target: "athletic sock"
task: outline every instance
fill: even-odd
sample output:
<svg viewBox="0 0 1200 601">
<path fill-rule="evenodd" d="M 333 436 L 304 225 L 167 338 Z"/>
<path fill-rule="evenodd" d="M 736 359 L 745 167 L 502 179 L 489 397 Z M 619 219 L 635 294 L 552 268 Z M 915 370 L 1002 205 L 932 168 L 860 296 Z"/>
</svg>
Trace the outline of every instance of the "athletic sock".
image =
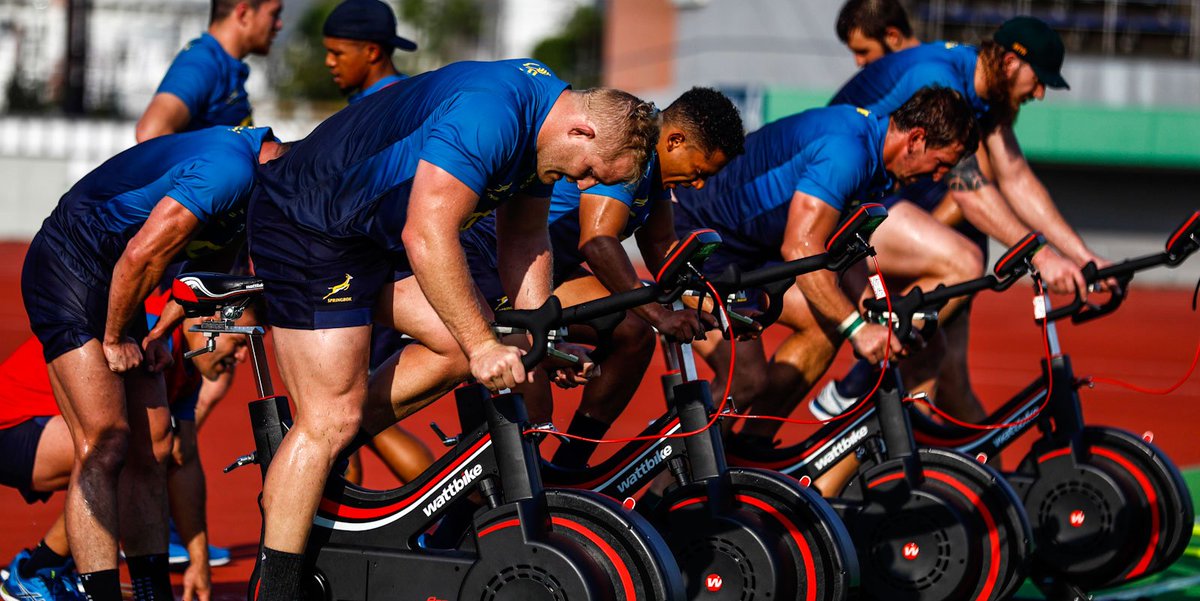
<svg viewBox="0 0 1200 601">
<path fill-rule="evenodd" d="M 301 578 L 303 563 L 303 555 L 284 552 L 263 547 L 256 596 L 250 601 L 294 601 L 298 595 L 298 584 Z"/>
<path fill-rule="evenodd" d="M 552 459 L 552 463 L 560 467 L 569 468 L 584 468 L 598 445 L 596 443 L 573 439 L 568 443 L 564 443 L 559 446 Z M 576 411 L 566 433 L 587 438 L 597 439 L 605 435 L 611 425 Z"/>
<path fill-rule="evenodd" d="M 80 582 L 87 601 L 122 601 L 118 569 L 110 569 L 80 574 Z"/>
<path fill-rule="evenodd" d="M 59 554 L 47 546 L 43 539 L 31 552 L 30 558 L 19 566 L 19 570 L 21 578 L 31 578 L 38 570 L 46 568 L 56 568 L 64 565 L 69 558 Z"/>
<path fill-rule="evenodd" d="M 848 398 L 857 399 L 868 393 L 874 385 L 874 381 L 878 374 L 878 368 L 870 363 L 861 360 L 856 362 L 848 373 L 842 379 L 835 382 L 835 386 L 839 395 Z"/>
<path fill-rule="evenodd" d="M 126 559 L 132 583 L 134 601 L 174 601 L 168 570 L 169 564 L 168 557 L 166 553 L 138 556 L 128 556 Z"/>
</svg>

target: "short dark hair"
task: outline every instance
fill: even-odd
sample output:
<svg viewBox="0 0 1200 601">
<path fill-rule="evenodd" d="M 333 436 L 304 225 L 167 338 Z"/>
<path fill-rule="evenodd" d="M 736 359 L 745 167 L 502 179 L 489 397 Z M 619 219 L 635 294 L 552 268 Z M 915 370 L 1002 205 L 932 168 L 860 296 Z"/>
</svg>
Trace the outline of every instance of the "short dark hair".
<svg viewBox="0 0 1200 601">
<path fill-rule="evenodd" d="M 715 89 L 703 87 L 693 87 L 669 105 L 663 112 L 663 121 L 678 126 L 688 134 L 706 154 L 719 150 L 729 159 L 744 153 L 744 145 L 745 133 L 738 109 L 728 97 Z"/>
<path fill-rule="evenodd" d="M 898 0 L 848 0 L 840 11 L 836 24 L 837 35 L 843 43 L 848 43 L 850 33 L 858 28 L 865 37 L 882 42 L 888 27 L 893 27 L 906 37 L 912 36 L 912 28 L 905 10 Z"/>
<path fill-rule="evenodd" d="M 960 93 L 953 89 L 937 86 L 929 86 L 920 89 L 907 101 L 891 114 L 893 122 L 898 130 L 904 132 L 919 127 L 925 130 L 927 148 L 946 148 L 957 142 L 964 146 L 964 155 L 974 152 L 980 141 L 979 128 L 972 108 Z"/>
<path fill-rule="evenodd" d="M 210 23 L 215 23 L 224 19 L 230 15 L 239 3 L 244 2 L 254 9 L 256 9 L 267 0 L 211 0 Z"/>
</svg>

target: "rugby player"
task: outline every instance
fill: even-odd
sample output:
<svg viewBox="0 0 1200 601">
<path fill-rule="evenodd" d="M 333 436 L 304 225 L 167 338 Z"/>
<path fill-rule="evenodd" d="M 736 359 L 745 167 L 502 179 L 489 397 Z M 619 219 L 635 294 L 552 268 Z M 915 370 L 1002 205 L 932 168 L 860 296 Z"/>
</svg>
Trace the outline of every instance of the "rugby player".
<svg viewBox="0 0 1200 601">
<path fill-rule="evenodd" d="M 186 45 L 176 57 L 137 124 L 135 133 L 138 143 L 155 137 L 221 125 L 233 126 L 253 124 L 251 104 L 244 86 L 250 69 L 243 61 L 249 54 L 264 55 L 268 54 L 275 35 L 281 28 L 282 0 L 212 0 L 209 30 Z"/>
<path fill-rule="evenodd" d="M 325 64 L 339 89 L 348 96 L 349 103 L 353 104 L 407 77 L 396 69 L 391 57 L 395 50 L 416 51 L 416 43 L 395 34 L 396 22 L 392 8 L 380 0 L 346 0 L 333 9 L 323 25 L 323 42 L 326 52 Z"/>
<path fill-rule="evenodd" d="M 925 175 L 939 179 L 978 145 L 978 132 L 972 111 L 961 94 L 948 88 L 922 88 L 890 116 L 851 106 L 837 106 L 811 110 L 770 123 L 746 137 L 746 151 L 700 189 L 676 189 L 676 231 L 683 232 L 705 226 L 715 229 L 723 238 L 722 246 L 706 263 L 706 269 L 718 274 L 732 263 L 743 269 L 754 269 L 772 261 L 790 261 L 823 252 L 825 240 L 855 201 L 879 198 L 896 182 L 910 183 Z M 862 279 L 846 278 L 850 293 L 840 288 L 836 274 L 822 271 L 800 276 L 786 294 L 779 322 L 795 331 L 780 347 L 816 346 L 831 354 L 847 339 L 857 355 L 877 363 L 901 351 L 901 344 L 881 325 L 847 321 L 847 316 L 856 314 Z M 706 340 L 693 346 L 715 372 L 714 393 L 719 396 L 732 376 L 732 395 L 740 401 L 760 399 L 770 379 L 792 376 L 775 372 L 793 367 L 767 361 L 760 339 L 738 344 L 736 377 L 728 373 L 729 345 L 718 332 L 710 332 Z"/>
<path fill-rule="evenodd" d="M 197 425 L 203 422 L 207 408 L 198 404 L 202 381 L 213 381 L 246 359 L 246 343 L 243 337 L 229 336 L 217 338 L 215 350 L 184 361 L 185 351 L 206 345 L 203 335 L 185 330 L 195 319 L 168 334 L 155 322 L 170 296 L 169 290 L 153 293 L 145 302 L 154 337 L 169 336 L 173 363 L 164 373 L 171 415 L 175 423 L 168 479 L 172 519 L 181 526 L 181 537 L 193 559 L 183 575 L 183 600 L 208 601 L 211 591 L 211 566 L 230 562 L 228 555 L 210 562 L 205 513 L 205 483 L 196 443 Z M 40 343 L 33 337 L 0 364 L 0 445 L 7 460 L 0 468 L 0 484 L 16 488 L 29 503 L 47 500 L 53 492 L 67 489 L 74 455 L 69 431 L 54 398 Z M 0 591 L 8 601 L 46 601 L 74 597 L 74 569 L 66 560 L 71 556 L 62 514 L 34 549 L 20 551 L 9 565 L 9 576 Z"/>
<path fill-rule="evenodd" d="M 836 24 L 836 32 L 840 41 L 848 47 L 854 56 L 856 65 L 861 68 L 889 54 L 919 46 L 921 41 L 915 37 L 906 12 L 898 0 L 848 0 L 841 9 Z"/>
<path fill-rule="evenodd" d="M 647 171 L 637 183 L 621 185 L 595 185 L 582 192 L 575 183 L 559 181 L 551 198 L 549 232 L 552 243 L 555 293 L 566 307 L 641 286 L 641 282 L 620 241 L 634 235 L 649 272 L 656 273 L 669 247 L 677 240 L 673 225 L 671 190 L 679 187 L 702 188 L 706 180 L 744 151 L 744 131 L 738 110 L 724 94 L 709 88 L 691 88 L 662 112 L 659 139 Z M 652 357 L 655 346 L 654 329 L 678 340 L 692 341 L 716 322 L 700 323 L 696 311 L 674 311 L 654 303 L 633 309 L 613 333 L 611 352 L 598 363 L 600 374 L 587 382 L 580 405 L 569 424 L 568 433 L 591 438 L 601 438 L 630 401 Z M 462 239 L 476 284 L 493 308 L 505 308 L 506 301 L 497 271 L 495 220 L 489 217 L 465 232 Z M 563 467 L 584 467 L 596 444 L 577 440 L 560 446 L 552 461 Z M 549 421 L 552 409 L 547 385 L 523 392 L 533 422 Z"/>
<path fill-rule="evenodd" d="M 258 189 L 251 206 L 250 249 L 257 274 L 264 282 L 281 374 L 298 407 L 296 421 L 275 456 L 263 485 L 264 533 L 256 598 L 277 601 L 295 598 L 306 538 L 329 469 L 361 427 L 371 436 L 442 395 L 469 374 L 495 391 L 526 381 L 519 348 L 502 344 L 492 332 L 473 287 L 458 236 L 460 230 L 496 210 L 501 274 L 517 309 L 538 306 L 550 295 L 550 256 L 545 224 L 551 183 L 565 177 L 585 187 L 631 181 L 642 173 L 658 132 L 651 105 L 611 88 L 575 92 L 539 62 L 521 59 L 486 63 L 457 63 L 401 81 L 333 115 L 280 159 L 260 169 Z M 372 319 L 419 340 L 405 347 L 394 366 L 379 369 L 368 396 L 366 371 Z"/>
<path fill-rule="evenodd" d="M 169 416 L 162 370 L 172 361 L 162 338 L 149 337 L 143 303 L 171 263 L 193 254 L 239 245 L 256 164 L 280 155 L 284 149 L 266 128 L 213 128 L 150 140 L 123 152 L 88 174 L 66 193 L 30 244 L 22 272 L 22 296 L 34 333 L 42 345 L 53 389 L 74 444 L 74 464 L 65 506 L 67 536 L 88 598 L 105 601 L 120 600 L 117 566 L 118 539 L 126 555 L 137 598 L 168 600 L 165 462 L 170 450 Z"/>
</svg>

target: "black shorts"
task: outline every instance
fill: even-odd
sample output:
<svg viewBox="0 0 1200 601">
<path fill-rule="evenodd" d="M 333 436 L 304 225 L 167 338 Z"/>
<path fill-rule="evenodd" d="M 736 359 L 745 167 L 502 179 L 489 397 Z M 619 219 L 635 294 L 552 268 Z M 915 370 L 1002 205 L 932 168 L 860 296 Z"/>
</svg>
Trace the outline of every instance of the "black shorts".
<svg viewBox="0 0 1200 601">
<path fill-rule="evenodd" d="M 367 237 L 335 238 L 303 228 L 288 217 L 265 194 L 257 193 L 251 201 L 248 224 L 250 253 L 256 276 L 263 280 L 270 325 L 294 329 L 312 330 L 369 325 L 376 302 L 383 287 L 411 275 L 406 256 L 394 253 Z"/>
<path fill-rule="evenodd" d="M 52 417 L 37 417 L 25 421 L 6 429 L 0 429 L 0 457 L 5 457 L 0 463 L 0 484 L 17 489 L 28 504 L 39 501 L 46 502 L 53 493 L 31 491 L 32 479 L 38 445 L 46 424 Z"/>
<path fill-rule="evenodd" d="M 103 340 L 107 319 L 109 292 L 109 285 L 78 275 L 82 270 L 69 268 L 70 254 L 60 251 L 40 233 L 31 243 L 25 259 L 21 279 L 22 296 L 32 330 L 43 346 L 44 356 L 47 363 L 67 352 L 81 347 L 92 339 Z M 137 311 L 127 326 L 127 335 L 139 341 L 148 333 L 147 322 L 144 311 Z"/>
</svg>

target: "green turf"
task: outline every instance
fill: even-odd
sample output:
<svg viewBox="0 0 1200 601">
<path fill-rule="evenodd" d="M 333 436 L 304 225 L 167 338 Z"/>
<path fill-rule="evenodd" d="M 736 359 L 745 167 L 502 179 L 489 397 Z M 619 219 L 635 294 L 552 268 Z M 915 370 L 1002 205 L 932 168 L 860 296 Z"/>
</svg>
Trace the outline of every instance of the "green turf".
<svg viewBox="0 0 1200 601">
<path fill-rule="evenodd" d="M 1132 601 L 1146 599 L 1169 601 L 1200 600 L 1200 527 L 1193 534 L 1191 544 L 1185 553 L 1174 565 L 1160 573 L 1121 587 L 1094 592 L 1094 601 Z M 1183 470 L 1195 506 L 1200 507 L 1200 469 Z M 1044 599 L 1032 584 L 1027 583 L 1017 594 L 1017 599 Z"/>
</svg>

